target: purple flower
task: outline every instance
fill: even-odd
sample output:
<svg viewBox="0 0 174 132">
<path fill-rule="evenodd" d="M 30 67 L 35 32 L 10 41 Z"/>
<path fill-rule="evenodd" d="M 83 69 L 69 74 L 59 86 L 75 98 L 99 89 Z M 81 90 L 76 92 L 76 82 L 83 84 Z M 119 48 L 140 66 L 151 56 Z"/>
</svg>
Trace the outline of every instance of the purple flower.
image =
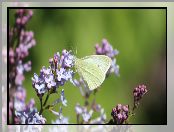
<svg viewBox="0 0 174 132">
<path fill-rule="evenodd" d="M 19 74 L 16 75 L 15 80 L 15 84 L 18 85 L 22 85 L 23 82 L 25 78 L 24 75 L 19 73 Z"/>
<path fill-rule="evenodd" d="M 26 111 L 21 111 L 17 112 L 16 110 L 15 114 L 18 118 L 19 119 L 19 123 L 22 124 L 45 124 L 46 120 L 45 118 L 38 114 L 36 109 L 33 109 L 33 111 L 25 112 Z"/>
<path fill-rule="evenodd" d="M 70 80 L 71 81 L 73 77 L 74 73 L 74 71 L 69 69 L 65 72 L 65 75 L 66 79 L 65 77 L 66 81 Z"/>
<path fill-rule="evenodd" d="M 35 103 L 34 100 L 30 100 L 30 101 L 27 105 L 25 104 L 26 92 L 24 88 L 23 87 L 23 82 L 25 78 L 23 73 L 30 71 L 31 69 L 31 61 L 25 62 L 24 63 L 24 59 L 29 55 L 29 49 L 33 47 L 36 43 L 34 37 L 34 33 L 31 31 L 25 31 L 25 27 L 27 23 L 30 19 L 32 15 L 32 10 L 20 9 L 16 11 L 15 18 L 15 23 L 14 27 L 10 28 L 9 31 L 9 46 L 10 44 L 9 53 L 9 63 L 11 64 L 9 70 L 9 87 L 14 89 L 10 89 L 10 95 L 12 95 L 12 97 L 10 97 L 9 108 L 9 115 L 11 120 L 9 121 L 12 123 L 26 123 L 26 120 L 24 121 L 25 118 L 29 118 L 27 116 L 31 111 L 35 109 L 34 106 Z M 12 116 L 13 111 L 14 111 L 20 115 L 21 115 L 21 118 L 17 116 Z M 38 84 L 35 86 L 41 91 L 37 85 L 41 86 Z M 35 80 L 37 80 L 36 78 L 35 76 Z M 32 119 L 34 119 L 33 116 Z"/>
<path fill-rule="evenodd" d="M 34 72 L 34 77 L 32 77 L 33 84 L 36 84 L 40 82 L 41 80 L 37 74 L 35 73 Z"/>
<path fill-rule="evenodd" d="M 33 108 L 34 109 L 35 104 L 35 100 L 33 99 L 31 99 L 27 105 L 26 108 L 30 110 L 30 112 Z"/>
<path fill-rule="evenodd" d="M 82 118 L 84 123 L 88 123 L 90 120 L 94 111 L 92 110 L 94 109 L 90 109 L 88 112 L 87 107 L 84 106 L 84 107 L 81 106 L 77 103 L 75 107 L 75 111 L 78 116 L 81 115 Z"/>
<path fill-rule="evenodd" d="M 119 73 L 119 65 L 116 64 L 116 62 L 115 55 L 116 57 L 119 53 L 119 51 L 115 49 L 113 49 L 113 48 L 109 42 L 105 39 L 102 40 L 102 45 L 100 48 L 99 44 L 96 44 L 95 48 L 96 50 L 96 54 L 99 55 L 105 55 L 111 58 L 112 59 L 112 63 L 110 68 L 107 73 L 108 76 L 109 74 L 114 72 L 116 76 L 117 75 L 118 77 Z"/>
<path fill-rule="evenodd" d="M 46 120 L 43 116 L 42 118 L 42 115 L 40 115 L 37 113 L 35 113 L 33 117 L 28 118 L 28 124 L 45 124 Z"/>
<path fill-rule="evenodd" d="M 69 69 L 70 68 L 75 64 L 73 64 L 74 62 L 70 59 L 73 59 L 70 51 L 63 50 L 62 52 L 62 56 L 57 52 L 54 56 L 53 58 L 49 59 L 50 66 L 51 67 L 47 68 L 43 66 L 40 72 L 40 75 L 34 74 L 34 78 L 32 78 L 33 82 L 33 87 L 38 91 L 42 93 L 38 93 L 40 94 L 46 92 L 45 88 L 46 89 L 49 89 L 53 88 L 55 92 L 56 91 L 58 87 L 64 85 L 66 81 L 71 80 L 74 74 L 73 70 Z M 42 89 L 42 91 L 38 90 L 41 89 Z"/>
<path fill-rule="evenodd" d="M 74 56 L 70 54 L 72 53 L 65 50 L 62 51 L 63 58 L 61 58 L 62 62 L 62 65 L 65 67 L 69 67 L 69 68 L 73 67 L 74 63 Z"/>
<path fill-rule="evenodd" d="M 147 92 L 148 91 L 145 85 L 139 85 L 135 88 L 134 88 L 133 92 L 134 98 L 134 104 L 135 106 L 139 105 L 139 102 L 141 99 Z"/>
<path fill-rule="evenodd" d="M 86 123 L 91 119 L 93 112 L 93 110 L 90 110 L 88 113 L 87 108 L 84 108 L 82 114 L 83 121 Z"/>
<path fill-rule="evenodd" d="M 102 47 L 100 47 L 97 43 L 95 47 L 96 49 L 96 54 L 101 55 L 106 55 L 112 59 L 113 58 L 117 55 L 118 55 L 119 51 L 118 50 L 114 50 L 112 46 L 110 44 L 106 39 L 103 39 L 102 42 Z"/>
<path fill-rule="evenodd" d="M 34 99 L 31 99 L 28 104 L 25 104 L 26 94 L 26 92 L 24 88 L 20 86 L 17 89 L 16 93 L 15 91 L 14 102 L 15 118 L 14 117 L 15 123 L 24 124 L 40 124 L 44 123 L 44 117 L 43 119 L 41 115 L 38 115 L 37 110 L 35 107 L 35 103 Z M 10 106 L 11 109 L 13 109 L 13 107 L 14 106 Z M 12 103 L 10 104 L 12 105 Z"/>
<path fill-rule="evenodd" d="M 42 67 L 41 72 L 40 70 L 40 75 L 38 76 L 35 72 L 34 77 L 33 79 L 32 77 L 33 85 L 33 86 L 36 90 L 37 88 L 37 92 L 40 96 L 40 94 L 44 94 L 47 90 L 51 89 L 51 88 L 56 86 L 56 83 L 54 78 L 54 74 L 52 73 L 50 68 L 48 68 Z"/>
<path fill-rule="evenodd" d="M 115 123 L 118 124 L 122 124 L 128 119 L 129 111 L 129 106 L 127 105 L 123 105 L 119 104 L 114 108 L 112 110 L 111 115 L 113 118 Z"/>
<path fill-rule="evenodd" d="M 21 28 L 25 26 L 26 24 L 31 18 L 33 14 L 32 10 L 20 9 L 19 8 L 16 12 L 16 24 L 18 28 Z"/>
<path fill-rule="evenodd" d="M 60 68 L 60 70 L 57 69 L 56 71 L 57 77 L 57 79 L 60 83 L 62 80 L 62 82 L 66 80 L 65 72 L 66 72 L 64 68 Z"/>
<path fill-rule="evenodd" d="M 45 81 L 47 84 L 48 89 L 52 89 L 51 88 L 56 86 L 56 83 L 54 79 L 54 75 L 52 74 L 48 75 L 46 78 L 45 76 Z"/>
<path fill-rule="evenodd" d="M 57 89 L 61 86 L 63 86 L 67 81 L 71 81 L 72 83 L 72 77 L 73 79 L 74 72 L 71 68 L 73 67 L 74 63 L 73 56 L 70 51 L 63 50 L 62 53 L 62 55 L 59 54 L 59 52 L 55 53 L 53 58 L 49 59 L 50 66 L 47 69 L 44 65 L 40 71 L 40 75 L 38 75 L 35 73 L 34 72 L 34 77 L 32 77 L 33 84 L 33 88 L 36 90 L 37 94 L 40 99 L 40 101 L 42 101 L 42 96 L 47 92 L 48 92 L 46 100 L 46 102 L 44 102 L 44 104 L 41 103 L 41 106 L 40 115 L 43 111 L 43 105 L 46 105 L 47 106 L 46 104 L 49 97 L 52 93 L 57 93 Z M 50 105 L 48 105 L 48 107 L 53 107 L 57 104 L 61 102 L 63 104 L 61 105 L 67 106 L 67 101 L 64 94 L 64 89 L 62 89 L 60 94 L 60 98 L 59 98 L 56 100 Z M 66 120 L 58 119 L 59 123 L 64 122 L 66 122 Z M 59 115 L 59 112 L 54 112 L 56 111 L 51 110 L 53 113 Z"/>
<path fill-rule="evenodd" d="M 62 53 L 61 57 L 58 51 L 54 56 L 54 58 L 51 58 L 49 62 L 50 62 L 51 66 L 51 67 L 55 67 L 53 68 L 58 69 L 58 67 L 65 68 L 65 69 L 70 68 L 74 66 L 74 57 L 71 53 L 71 51 L 68 51 L 64 49 L 62 52 Z"/>
<path fill-rule="evenodd" d="M 46 84 L 42 84 L 38 85 L 40 84 L 36 84 L 34 85 L 37 90 L 38 94 L 43 94 L 47 91 L 45 85 Z"/>
<path fill-rule="evenodd" d="M 23 82 L 25 78 L 23 74 L 25 73 L 23 72 L 27 72 L 31 70 L 31 61 L 26 62 L 28 63 L 22 64 L 22 63 L 21 59 L 18 63 L 17 67 L 16 68 L 16 74 L 17 74 L 15 78 L 15 84 L 18 85 L 22 85 Z"/>
<path fill-rule="evenodd" d="M 119 73 L 119 66 L 116 62 L 116 61 L 115 57 L 114 59 L 112 59 L 111 67 L 110 68 L 107 73 L 107 74 L 112 73 L 114 72 L 116 76 L 117 75 L 118 77 Z"/>
<path fill-rule="evenodd" d="M 54 55 L 54 58 L 52 58 L 49 60 L 51 67 L 54 72 L 56 72 L 56 73 L 58 84 L 59 85 L 61 86 L 64 85 L 65 82 L 69 80 L 71 81 L 73 77 L 74 73 L 73 70 L 69 69 L 72 68 L 74 65 L 74 57 L 71 53 L 71 51 L 69 51 L 63 50 L 62 53 L 61 57 L 60 54 L 57 52 L 58 53 Z"/>
<path fill-rule="evenodd" d="M 52 74 L 51 69 L 52 68 L 46 68 L 44 65 L 41 70 L 39 71 L 45 75 L 43 76 L 46 76 L 50 74 Z"/>
<path fill-rule="evenodd" d="M 31 61 L 29 61 L 23 65 L 24 71 L 28 72 L 31 71 Z"/>
<path fill-rule="evenodd" d="M 20 86 L 19 86 L 16 91 L 15 94 L 15 98 L 19 100 L 24 102 L 26 98 L 26 93 L 25 89 Z"/>
<path fill-rule="evenodd" d="M 34 46 L 35 46 L 36 43 L 34 38 L 32 37 L 34 37 L 34 33 L 31 31 L 27 32 L 23 30 L 21 32 L 19 45 L 16 49 L 16 54 L 18 58 L 18 59 L 22 59 L 26 57 L 27 55 L 28 57 L 29 51 L 28 50 Z"/>
<path fill-rule="evenodd" d="M 26 92 L 24 88 L 20 87 L 18 87 L 16 93 L 15 91 L 14 105 L 14 109 L 18 111 L 20 111 L 24 110 L 26 105 L 25 104 Z"/>
<path fill-rule="evenodd" d="M 32 77 L 33 87 L 33 89 L 34 87 L 36 91 L 38 96 L 42 97 L 47 90 L 46 86 L 45 85 L 45 81 L 41 73 L 39 77 L 36 73 L 34 73 L 34 77 Z"/>
<path fill-rule="evenodd" d="M 77 103 L 75 107 L 75 110 L 76 114 L 82 114 L 83 110 L 84 109 L 80 106 L 81 105 Z"/>
</svg>

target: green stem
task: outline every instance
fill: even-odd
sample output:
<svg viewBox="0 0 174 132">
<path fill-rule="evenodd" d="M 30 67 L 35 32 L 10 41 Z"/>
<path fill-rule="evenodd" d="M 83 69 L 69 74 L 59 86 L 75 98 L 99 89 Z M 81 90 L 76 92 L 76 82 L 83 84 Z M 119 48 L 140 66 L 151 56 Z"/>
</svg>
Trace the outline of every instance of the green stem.
<svg viewBox="0 0 174 132">
<path fill-rule="evenodd" d="M 79 120 L 80 116 L 79 114 L 75 115 L 77 116 L 77 124 L 81 123 L 80 122 Z"/>
<path fill-rule="evenodd" d="M 39 114 L 40 115 L 41 115 L 43 111 L 42 102 L 42 98 L 40 98 L 40 102 L 41 108 Z"/>
<path fill-rule="evenodd" d="M 15 107 L 14 109 L 15 98 L 13 96 L 13 103 L 12 116 L 12 124 L 15 123 L 15 118 L 14 120 L 15 116 Z"/>
<path fill-rule="evenodd" d="M 43 106 L 45 106 L 49 98 L 50 92 L 49 94 L 49 90 L 48 93 L 44 103 Z"/>
<path fill-rule="evenodd" d="M 42 98 L 40 98 L 41 109 L 40 110 L 39 114 L 43 114 L 41 113 L 47 108 L 43 108 L 46 104 L 49 98 L 50 92 L 49 94 L 49 90 L 46 98 L 43 105 L 42 100 Z"/>
</svg>

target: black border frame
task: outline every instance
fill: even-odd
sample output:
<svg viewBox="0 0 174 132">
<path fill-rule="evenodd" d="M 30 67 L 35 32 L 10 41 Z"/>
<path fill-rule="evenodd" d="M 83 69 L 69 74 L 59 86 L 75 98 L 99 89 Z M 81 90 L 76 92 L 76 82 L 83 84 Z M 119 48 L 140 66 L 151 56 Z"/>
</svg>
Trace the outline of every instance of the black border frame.
<svg viewBox="0 0 174 132">
<path fill-rule="evenodd" d="M 166 123 L 162 124 L 120 124 L 124 126 L 125 125 L 167 125 L 167 7 L 7 7 L 7 59 L 9 59 L 9 44 L 8 46 L 9 40 L 9 35 L 8 37 L 9 31 L 9 9 L 164 9 L 166 13 Z M 9 60 L 7 60 L 7 77 L 8 75 L 7 80 L 7 125 L 112 125 L 110 124 L 9 124 L 9 97 L 8 99 L 9 91 Z"/>
</svg>

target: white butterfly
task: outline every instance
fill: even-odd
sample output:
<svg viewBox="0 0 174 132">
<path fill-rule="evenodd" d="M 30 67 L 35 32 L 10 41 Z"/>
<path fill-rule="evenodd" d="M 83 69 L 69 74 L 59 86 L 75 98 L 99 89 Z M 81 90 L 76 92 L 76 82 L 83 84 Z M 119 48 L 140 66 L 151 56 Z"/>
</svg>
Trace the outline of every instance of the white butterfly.
<svg viewBox="0 0 174 132">
<path fill-rule="evenodd" d="M 111 65 L 111 60 L 108 56 L 102 55 L 92 55 L 79 59 L 75 57 L 75 67 L 80 76 L 86 81 L 90 90 L 94 90 L 95 89 L 101 85 L 105 79 L 106 74 Z"/>
</svg>

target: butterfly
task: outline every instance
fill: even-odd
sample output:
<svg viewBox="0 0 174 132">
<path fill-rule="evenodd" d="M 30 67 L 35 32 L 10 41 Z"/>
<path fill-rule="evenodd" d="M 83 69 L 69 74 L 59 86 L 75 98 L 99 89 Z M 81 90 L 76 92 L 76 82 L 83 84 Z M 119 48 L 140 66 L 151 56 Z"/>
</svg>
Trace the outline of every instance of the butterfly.
<svg viewBox="0 0 174 132">
<path fill-rule="evenodd" d="M 87 83 L 90 90 L 93 90 L 97 88 L 102 84 L 105 79 L 106 74 L 111 65 L 112 59 L 105 55 L 91 55 L 80 59 L 75 57 L 75 68 L 79 74 L 83 79 Z"/>
</svg>

